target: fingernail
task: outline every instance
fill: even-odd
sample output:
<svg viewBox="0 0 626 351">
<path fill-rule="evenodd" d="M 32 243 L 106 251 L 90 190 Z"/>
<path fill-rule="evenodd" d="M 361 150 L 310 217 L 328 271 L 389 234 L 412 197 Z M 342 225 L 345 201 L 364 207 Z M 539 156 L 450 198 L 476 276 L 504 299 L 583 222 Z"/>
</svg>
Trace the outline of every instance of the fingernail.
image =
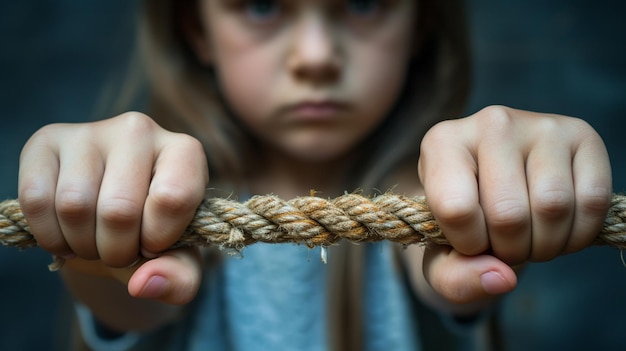
<svg viewBox="0 0 626 351">
<path fill-rule="evenodd" d="M 169 283 L 167 279 L 161 276 L 156 275 L 149 278 L 148 280 L 140 292 L 139 296 L 145 298 L 157 298 L 162 296 L 166 291 Z"/>
<path fill-rule="evenodd" d="M 493 271 L 490 271 L 485 273 L 480 276 L 482 286 L 485 292 L 491 295 L 497 295 L 502 294 L 511 290 L 510 284 L 503 278 L 501 274 Z"/>
</svg>

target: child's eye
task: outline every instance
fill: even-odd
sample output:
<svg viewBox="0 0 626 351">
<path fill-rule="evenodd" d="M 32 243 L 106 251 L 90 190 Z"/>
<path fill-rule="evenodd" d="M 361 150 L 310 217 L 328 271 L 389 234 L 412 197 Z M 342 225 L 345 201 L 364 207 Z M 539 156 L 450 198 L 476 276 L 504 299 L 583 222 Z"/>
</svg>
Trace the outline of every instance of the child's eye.
<svg viewBox="0 0 626 351">
<path fill-rule="evenodd" d="M 254 20 L 261 21 L 267 21 L 272 19 L 279 15 L 281 9 L 277 1 L 269 0 L 249 0 L 245 2 L 244 8 L 245 14 Z"/>
<path fill-rule="evenodd" d="M 381 4 L 382 0 L 348 0 L 346 4 L 346 9 L 349 15 L 357 17 L 370 17 L 374 16 L 379 12 L 381 8 Z"/>
</svg>

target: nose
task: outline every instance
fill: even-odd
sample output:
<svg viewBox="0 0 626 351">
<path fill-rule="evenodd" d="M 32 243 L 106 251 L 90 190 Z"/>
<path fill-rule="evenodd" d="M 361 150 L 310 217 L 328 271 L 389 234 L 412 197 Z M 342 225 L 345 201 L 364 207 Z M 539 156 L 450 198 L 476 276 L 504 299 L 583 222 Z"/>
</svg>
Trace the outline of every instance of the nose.
<svg viewBox="0 0 626 351">
<path fill-rule="evenodd" d="M 298 22 L 296 28 L 293 32 L 291 43 L 291 48 L 288 59 L 288 65 L 290 70 L 295 77 L 300 80 L 307 80 L 313 83 L 320 84 L 326 83 L 338 79 L 340 72 L 340 59 L 338 49 L 338 45 L 339 39 L 331 23 L 319 14 L 305 14 Z"/>
</svg>

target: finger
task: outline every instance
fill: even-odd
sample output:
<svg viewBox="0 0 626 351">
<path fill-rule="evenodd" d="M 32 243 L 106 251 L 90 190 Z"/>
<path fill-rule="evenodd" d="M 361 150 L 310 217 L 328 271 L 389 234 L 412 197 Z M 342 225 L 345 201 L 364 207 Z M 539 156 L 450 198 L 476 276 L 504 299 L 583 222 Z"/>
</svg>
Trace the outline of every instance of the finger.
<svg viewBox="0 0 626 351">
<path fill-rule="evenodd" d="M 611 168 L 607 151 L 601 139 L 595 132 L 591 131 L 590 135 L 583 141 L 577 149 L 573 159 L 574 185 L 576 197 L 575 213 L 572 231 L 565 252 L 575 252 L 587 247 L 591 244 L 601 230 L 610 205 L 612 190 Z"/>
<path fill-rule="evenodd" d="M 156 161 L 154 175 L 149 190 L 142 222 L 141 249 L 144 257 L 151 257 L 173 245 L 184 232 L 186 228 L 193 218 L 195 211 L 202 201 L 208 181 L 208 171 L 205 155 L 201 144 L 196 140 L 188 136 L 177 135 L 175 140 L 163 148 Z"/>
<path fill-rule="evenodd" d="M 51 125 L 36 132 L 23 148 L 20 158 L 20 165 L 18 177 L 18 196 L 21 208 L 30 228 L 40 247 L 55 255 L 68 258 L 73 256 L 73 252 L 65 240 L 58 224 L 55 207 L 55 194 L 57 185 L 59 166 L 58 151 L 53 147 Z"/>
<path fill-rule="evenodd" d="M 517 277 L 512 268 L 492 255 L 467 256 L 449 248 L 441 247 L 435 248 L 431 247 L 426 249 L 424 256 L 424 274 L 428 283 L 437 293 L 453 303 L 464 304 L 475 302 L 483 302 L 499 295 L 512 291 L 517 286 Z"/>
<path fill-rule="evenodd" d="M 130 278 L 139 267 L 147 260 L 145 259 L 139 259 L 127 267 L 115 268 L 107 266 L 100 260 L 88 260 L 77 257 L 73 259 L 65 261 L 61 269 L 63 271 L 69 270 L 79 272 L 87 275 L 108 278 L 117 280 L 125 285 L 127 284 Z"/>
<path fill-rule="evenodd" d="M 530 202 L 532 217 L 532 251 L 529 258 L 533 261 L 547 261 L 560 255 L 567 244 L 571 230 L 575 207 L 575 198 L 572 174 L 572 158 L 571 147 L 561 142 L 553 142 L 554 138 L 544 137 L 542 143 L 535 146 L 528 156 L 527 165 L 527 177 L 529 185 Z"/>
<path fill-rule="evenodd" d="M 128 282 L 128 290 L 130 295 L 136 297 L 153 299 L 172 304 L 182 304 L 190 302 L 196 295 L 201 283 L 202 262 L 199 250 L 196 248 L 187 248 L 167 251 L 158 257 L 147 261 L 140 266 L 132 276 Z"/>
<path fill-rule="evenodd" d="M 517 143 L 510 141 L 515 138 L 505 132 L 483 141 L 479 146 L 478 159 L 480 198 L 481 207 L 484 213 L 492 252 L 498 258 L 509 264 L 518 264 L 523 262 L 528 258 L 531 248 L 531 222 L 524 160 L 524 156 L 517 147 Z"/>
<path fill-rule="evenodd" d="M 479 203 L 479 197 L 476 176 L 477 166 L 468 146 L 462 142 L 450 143 L 450 140 L 458 140 L 456 128 L 434 127 L 423 139 L 418 170 L 430 208 L 444 234 L 453 247 L 460 252 L 469 255 L 473 255 L 481 253 L 488 249 L 489 244 L 482 210 Z"/>
<path fill-rule="evenodd" d="M 132 147 L 128 147 L 127 140 L 118 141 L 107 154 L 106 167 L 102 181 L 97 205 L 96 240 L 99 256 L 105 264 L 115 267 L 124 267 L 136 260 L 139 254 L 139 247 L 141 219 L 150 181 L 153 163 L 153 148 L 151 140 L 145 140 L 141 137 L 133 138 L 131 133 L 124 136 L 130 140 L 135 140 Z"/>
<path fill-rule="evenodd" d="M 67 242 L 75 254 L 82 258 L 91 259 L 99 259 L 99 254 L 96 246 L 95 231 L 96 221 L 95 217 L 97 200 L 104 167 L 104 163 L 100 153 L 92 148 L 77 147 L 75 143 L 69 144 L 65 143 L 60 151 L 61 156 L 59 177 L 56 194 L 56 213 L 58 217 L 60 227 Z M 86 140 L 75 135 L 76 140 Z M 81 145 L 89 145 L 89 143 L 81 143 Z"/>
</svg>

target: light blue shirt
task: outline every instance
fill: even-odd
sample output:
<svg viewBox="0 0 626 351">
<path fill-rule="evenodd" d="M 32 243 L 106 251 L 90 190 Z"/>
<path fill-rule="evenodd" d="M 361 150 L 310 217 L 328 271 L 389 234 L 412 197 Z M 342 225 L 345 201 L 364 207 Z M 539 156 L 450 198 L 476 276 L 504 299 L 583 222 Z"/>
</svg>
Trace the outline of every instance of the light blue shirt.
<svg viewBox="0 0 626 351">
<path fill-rule="evenodd" d="M 276 351 L 322 351 L 328 349 L 326 322 L 327 282 L 328 267 L 320 258 L 320 248 L 313 249 L 291 244 L 264 244 L 258 243 L 245 248 L 241 258 L 227 256 L 222 263 L 207 271 L 206 278 L 196 300 L 191 306 L 188 317 L 167 330 L 147 335 L 128 334 L 120 338 L 109 340 L 99 338 L 93 327 L 95 323 L 85 307 L 79 308 L 81 327 L 87 343 L 96 350 L 119 350 L 130 349 L 135 345 L 155 339 L 160 350 L 204 350 L 220 351 L 224 350 L 251 351 L 267 350 Z M 364 350 L 399 351 L 420 351 L 420 338 L 415 311 L 411 306 L 411 298 L 405 282 L 394 263 L 392 244 L 382 242 L 374 244 L 365 244 L 365 257 L 363 297 L 364 307 Z"/>
</svg>

